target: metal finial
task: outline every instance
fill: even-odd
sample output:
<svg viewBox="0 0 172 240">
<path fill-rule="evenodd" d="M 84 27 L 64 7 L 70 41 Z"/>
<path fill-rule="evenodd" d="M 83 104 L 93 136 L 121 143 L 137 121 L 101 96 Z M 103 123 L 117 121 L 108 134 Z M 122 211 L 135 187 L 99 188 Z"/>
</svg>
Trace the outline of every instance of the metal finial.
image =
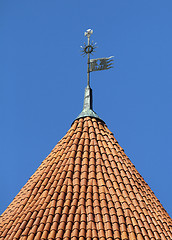
<svg viewBox="0 0 172 240">
<path fill-rule="evenodd" d="M 92 40 L 91 44 L 90 42 L 90 38 L 93 33 L 93 31 L 92 29 L 88 29 L 84 34 L 88 39 L 88 43 L 86 45 L 84 42 L 84 47 L 81 46 L 82 48 L 83 55 L 87 55 L 88 59 L 87 64 L 87 86 L 85 89 L 84 104 L 83 109 L 79 116 L 78 115 L 77 119 L 88 116 L 93 117 L 100 119 L 97 114 L 93 111 L 92 96 L 92 90 L 90 87 L 90 72 L 104 70 L 112 68 L 112 65 L 113 61 L 112 57 L 104 58 L 90 59 L 90 54 L 92 54 L 93 53 L 96 46 L 95 45 Z"/>
<path fill-rule="evenodd" d="M 87 31 L 84 33 L 85 37 L 86 35 L 89 39 L 92 34 L 93 34 L 93 30 L 91 29 L 87 29 L 89 30 L 85 30 Z"/>
<path fill-rule="evenodd" d="M 95 44 L 92 42 L 90 45 L 90 38 L 93 33 L 93 30 L 92 29 L 88 29 L 84 34 L 84 37 L 85 35 L 88 39 L 87 46 L 84 42 L 84 47 L 80 46 L 83 48 L 83 55 L 87 55 L 88 56 L 87 65 L 87 87 L 90 87 L 90 54 L 94 51 L 95 47 Z"/>
<path fill-rule="evenodd" d="M 88 29 L 84 34 L 84 37 L 85 35 L 88 39 L 87 45 L 85 42 L 84 45 L 85 46 L 81 46 L 83 54 L 81 55 L 87 55 L 88 58 L 87 63 L 87 87 L 91 86 L 90 85 L 90 53 L 91 55 L 94 51 L 96 47 L 96 45 L 97 44 L 93 43 L 93 40 L 90 44 L 90 38 L 93 33 L 93 30 L 92 29 Z"/>
<path fill-rule="evenodd" d="M 93 104 L 92 93 L 92 89 L 90 87 L 90 53 L 91 55 L 93 51 L 94 53 L 95 45 L 92 40 L 91 44 L 90 42 L 90 38 L 93 33 L 93 30 L 89 29 L 83 34 L 88 38 L 88 41 L 86 45 L 84 42 L 84 47 L 81 46 L 83 50 L 83 55 L 87 55 L 88 59 L 87 64 L 87 87 L 85 89 L 84 103 L 82 112 L 79 115 L 76 119 L 82 118 L 88 116 L 96 118 L 101 120 L 97 114 L 93 111 Z"/>
<path fill-rule="evenodd" d="M 83 54 L 82 52 L 82 55 L 87 55 L 87 53 L 89 57 L 89 54 L 92 54 L 92 51 L 93 53 L 96 47 L 96 43 L 93 42 L 93 40 L 90 44 L 90 38 L 93 33 L 93 30 L 89 29 L 84 33 L 84 37 L 85 35 L 88 39 L 87 45 L 85 42 L 84 45 L 85 46 L 81 46 Z"/>
</svg>

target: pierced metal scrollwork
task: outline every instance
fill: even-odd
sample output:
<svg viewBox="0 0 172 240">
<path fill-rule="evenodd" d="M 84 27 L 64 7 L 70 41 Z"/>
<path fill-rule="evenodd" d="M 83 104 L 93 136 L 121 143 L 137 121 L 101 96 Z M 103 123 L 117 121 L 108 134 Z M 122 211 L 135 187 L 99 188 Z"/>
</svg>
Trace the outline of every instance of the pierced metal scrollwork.
<svg viewBox="0 0 172 240">
<path fill-rule="evenodd" d="M 113 61 L 112 57 L 114 56 L 112 56 L 108 58 L 100 58 L 94 59 L 90 59 L 90 72 L 95 71 L 106 70 L 112 68 Z"/>
</svg>

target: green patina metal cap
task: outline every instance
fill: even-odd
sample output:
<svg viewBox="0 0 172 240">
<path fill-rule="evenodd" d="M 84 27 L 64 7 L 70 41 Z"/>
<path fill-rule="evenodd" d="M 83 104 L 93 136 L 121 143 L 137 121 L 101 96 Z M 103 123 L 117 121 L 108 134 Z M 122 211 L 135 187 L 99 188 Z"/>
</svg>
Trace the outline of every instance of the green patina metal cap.
<svg viewBox="0 0 172 240">
<path fill-rule="evenodd" d="M 82 112 L 79 115 L 76 119 L 82 118 L 85 117 L 93 117 L 101 120 L 102 121 L 100 117 L 93 111 L 93 106 L 92 108 L 93 103 L 92 94 L 92 90 L 88 85 L 85 89 L 84 103 Z"/>
</svg>

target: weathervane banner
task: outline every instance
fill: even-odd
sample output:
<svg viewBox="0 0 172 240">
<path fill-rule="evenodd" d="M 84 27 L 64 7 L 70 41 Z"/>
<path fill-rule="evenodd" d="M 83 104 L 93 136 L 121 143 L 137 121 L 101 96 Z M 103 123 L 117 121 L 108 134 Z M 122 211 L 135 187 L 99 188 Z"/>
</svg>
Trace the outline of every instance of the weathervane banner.
<svg viewBox="0 0 172 240">
<path fill-rule="evenodd" d="M 90 72 L 95 71 L 106 70 L 111 68 L 113 67 L 112 63 L 113 65 L 113 56 L 110 56 L 112 57 L 104 58 L 90 59 Z"/>
</svg>

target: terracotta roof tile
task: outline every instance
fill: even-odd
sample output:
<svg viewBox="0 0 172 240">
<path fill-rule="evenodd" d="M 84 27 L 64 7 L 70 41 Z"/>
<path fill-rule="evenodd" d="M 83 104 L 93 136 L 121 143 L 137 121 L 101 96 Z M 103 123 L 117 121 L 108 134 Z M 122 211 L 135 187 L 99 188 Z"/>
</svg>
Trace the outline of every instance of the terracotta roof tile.
<svg viewBox="0 0 172 240">
<path fill-rule="evenodd" d="M 172 239 L 172 220 L 162 206 L 149 187 L 128 158 L 108 128 L 102 121 L 89 117 L 85 117 L 75 121 L 66 135 L 62 138 L 21 190 L 0 218 L 0 239 L 57 239 L 90 240 L 95 239 L 124 240 Z"/>
</svg>

